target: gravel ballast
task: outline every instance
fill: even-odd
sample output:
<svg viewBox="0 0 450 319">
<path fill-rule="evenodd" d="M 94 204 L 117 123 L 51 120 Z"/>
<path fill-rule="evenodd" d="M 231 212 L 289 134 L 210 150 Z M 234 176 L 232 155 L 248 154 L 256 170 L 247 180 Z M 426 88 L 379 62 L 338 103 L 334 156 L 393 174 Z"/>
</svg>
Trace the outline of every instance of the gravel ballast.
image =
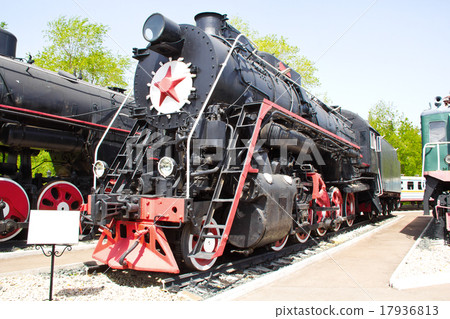
<svg viewBox="0 0 450 319">
<path fill-rule="evenodd" d="M 443 221 L 436 222 L 433 218 L 416 243 L 394 273 L 391 279 L 391 286 L 398 289 L 407 289 L 434 285 L 450 283 L 450 246 L 445 244 L 444 237 Z"/>
<path fill-rule="evenodd" d="M 152 274 L 135 271 L 118 271 L 110 269 L 103 273 L 86 274 L 86 267 L 78 267 L 73 269 L 62 269 L 55 271 L 54 277 L 53 296 L 53 300 L 60 301 L 164 301 L 187 300 L 187 298 L 182 295 L 173 294 L 162 290 L 160 281 L 162 277 L 152 277 Z M 9 275 L 5 274 L 0 277 L 0 301 L 39 301 L 48 300 L 49 296 L 49 274 L 43 273 L 20 273 Z"/>
</svg>

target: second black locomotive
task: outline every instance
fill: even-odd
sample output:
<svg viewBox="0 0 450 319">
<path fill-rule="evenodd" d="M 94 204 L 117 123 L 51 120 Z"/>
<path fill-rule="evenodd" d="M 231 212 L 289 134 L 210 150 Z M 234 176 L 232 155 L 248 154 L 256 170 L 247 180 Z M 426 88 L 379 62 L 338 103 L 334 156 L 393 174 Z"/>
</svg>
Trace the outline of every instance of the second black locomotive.
<svg viewBox="0 0 450 319">
<path fill-rule="evenodd" d="M 97 154 L 98 158 L 111 163 L 134 123 L 129 116 L 131 104 L 121 90 L 104 88 L 90 84 L 69 73 L 62 71 L 55 73 L 33 65 L 31 59 L 27 63 L 15 56 L 17 38 L 7 30 L 0 30 L 0 242 L 8 240 L 17 235 L 26 223 L 31 209 L 57 210 L 79 210 L 91 189 L 93 181 L 92 164 L 96 155 L 96 147 L 119 107 L 125 103 L 121 113 L 117 118 Z M 49 152 L 56 174 L 33 174 L 32 157 L 38 154 L 41 149 Z"/>
</svg>

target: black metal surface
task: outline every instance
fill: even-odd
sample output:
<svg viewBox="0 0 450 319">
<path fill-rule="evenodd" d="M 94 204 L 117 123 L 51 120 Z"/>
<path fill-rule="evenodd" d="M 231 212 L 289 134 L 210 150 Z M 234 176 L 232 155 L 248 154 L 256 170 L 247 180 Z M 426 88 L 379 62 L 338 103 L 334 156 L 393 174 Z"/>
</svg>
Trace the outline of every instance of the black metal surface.
<svg viewBox="0 0 450 319">
<path fill-rule="evenodd" d="M 0 99 L 0 103 L 41 113 L 46 113 L 94 123 L 108 125 L 116 109 L 120 106 L 125 97 L 123 94 L 85 82 L 42 69 L 32 65 L 8 58 L 0 56 L 0 78 L 3 82 Z M 129 129 L 133 122 L 123 115 L 120 120 L 115 123 L 115 127 Z"/>
<path fill-rule="evenodd" d="M 144 38 L 152 44 L 152 45 L 161 43 L 162 42 L 176 42 L 180 40 L 180 28 L 178 24 L 158 13 L 154 13 L 148 18 L 144 24 L 143 31 Z"/>
<path fill-rule="evenodd" d="M 61 257 L 66 250 L 71 251 L 72 247 L 69 245 L 65 245 L 63 250 L 62 251 L 58 251 L 56 250 L 56 246 L 57 245 L 53 244 L 50 251 L 46 251 L 44 248 L 44 245 L 36 245 L 35 249 L 41 249 L 44 255 L 44 256 L 52 258 L 51 259 L 50 276 L 49 297 L 49 301 L 53 301 L 53 287 L 54 267 L 54 263 L 55 257 Z"/>
<path fill-rule="evenodd" d="M 230 244 L 240 249 L 252 249 L 275 242 L 289 232 L 292 226 L 292 219 L 290 213 L 293 209 L 294 197 L 297 191 L 294 183 L 290 185 L 284 180 L 283 176 L 277 175 L 272 175 L 271 184 L 264 178 L 263 174 L 257 174 L 256 178 L 249 178 L 250 188 L 248 197 L 242 198 L 238 208 L 228 240 Z"/>
<path fill-rule="evenodd" d="M 10 57 L 15 57 L 16 52 L 17 38 L 11 33 L 6 30 L 2 29 L 0 29 L 0 55 Z"/>
<path fill-rule="evenodd" d="M 5 145 L 12 147 L 22 147 L 43 149 L 67 152 L 80 152 L 85 142 L 82 138 L 68 132 L 60 131 L 56 130 L 22 126 L 11 124 L 5 124 L 0 131 L 0 141 Z"/>
</svg>

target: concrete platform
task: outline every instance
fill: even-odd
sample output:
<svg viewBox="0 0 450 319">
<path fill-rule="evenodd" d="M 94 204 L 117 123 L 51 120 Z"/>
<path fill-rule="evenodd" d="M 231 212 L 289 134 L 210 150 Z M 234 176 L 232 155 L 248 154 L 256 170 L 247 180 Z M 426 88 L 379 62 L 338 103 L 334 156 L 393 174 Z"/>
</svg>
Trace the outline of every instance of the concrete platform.
<svg viewBox="0 0 450 319">
<path fill-rule="evenodd" d="M 38 272 L 43 271 L 48 271 L 50 268 L 50 257 L 45 257 L 41 250 L 29 250 L 27 251 L 23 251 L 11 253 L 3 253 L 0 259 L 0 274 L 25 271 L 34 271 Z M 94 243 L 89 245 L 85 245 L 73 246 L 73 251 L 68 251 L 66 250 L 62 256 L 55 258 L 55 267 L 64 267 L 70 265 L 79 264 L 81 265 L 86 262 L 94 263 L 92 256 L 95 247 Z M 50 246 L 46 246 L 46 251 L 48 251 Z"/>
<path fill-rule="evenodd" d="M 397 215 L 403 215 L 403 218 L 399 218 L 379 231 L 365 237 L 342 249 L 333 250 L 325 254 L 323 258 L 298 269 L 293 272 L 289 270 L 290 266 L 282 269 L 274 276 L 268 276 L 260 278 L 256 281 L 237 288 L 231 292 L 218 296 L 213 300 L 268 301 L 294 301 L 301 300 L 324 301 L 372 301 L 429 300 L 446 301 L 450 300 L 450 284 L 437 285 L 412 289 L 398 290 L 389 286 L 391 276 L 407 254 L 432 217 L 422 215 L 421 211 L 396 212 Z"/>
</svg>

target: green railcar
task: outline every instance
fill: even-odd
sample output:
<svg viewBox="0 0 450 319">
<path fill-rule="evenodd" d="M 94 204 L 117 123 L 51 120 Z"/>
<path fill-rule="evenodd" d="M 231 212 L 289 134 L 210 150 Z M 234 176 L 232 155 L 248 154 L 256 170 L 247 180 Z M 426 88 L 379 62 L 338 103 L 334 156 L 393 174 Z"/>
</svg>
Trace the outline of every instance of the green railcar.
<svg viewBox="0 0 450 319">
<path fill-rule="evenodd" d="M 438 98 L 435 108 L 424 111 L 421 115 L 422 149 L 422 154 L 423 158 L 422 163 L 422 174 L 425 178 L 426 182 L 426 186 L 424 196 L 424 215 L 430 215 L 430 201 L 434 198 L 434 203 L 432 209 L 433 215 L 438 222 L 442 215 L 445 226 L 446 239 L 450 244 L 449 230 L 450 232 L 450 108 L 447 103 L 442 106 Z"/>
</svg>

